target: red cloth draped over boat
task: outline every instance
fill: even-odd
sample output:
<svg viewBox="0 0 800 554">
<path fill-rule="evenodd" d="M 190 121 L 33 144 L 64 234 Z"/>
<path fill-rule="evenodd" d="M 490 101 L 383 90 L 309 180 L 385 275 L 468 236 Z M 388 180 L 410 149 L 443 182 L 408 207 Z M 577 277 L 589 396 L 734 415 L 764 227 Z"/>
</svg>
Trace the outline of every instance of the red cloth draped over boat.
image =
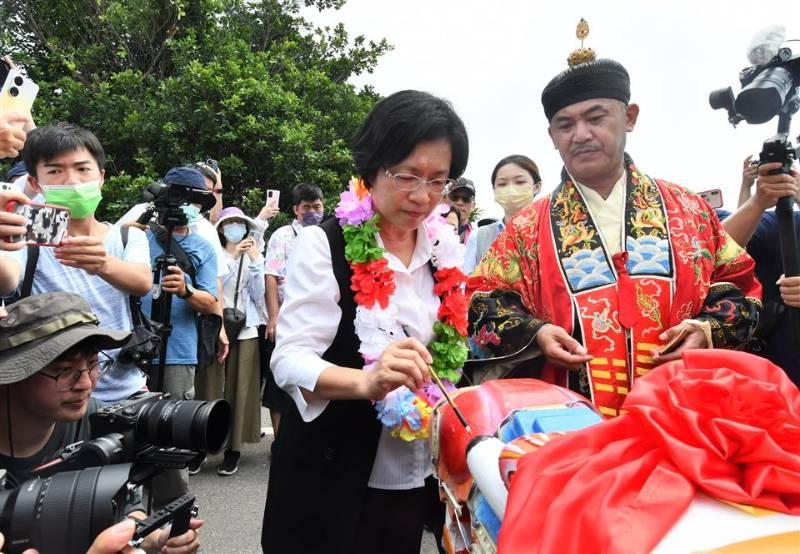
<svg viewBox="0 0 800 554">
<path fill-rule="evenodd" d="M 800 515 L 800 393 L 780 368 L 759 357 L 739 352 L 719 350 L 686 351 L 680 360 L 660 366 L 638 381 L 624 403 L 625 415 L 570 434 L 521 459 L 511 486 L 498 546 L 500 553 L 648 552 L 653 549 L 684 512 L 698 490 L 722 500 Z"/>
</svg>

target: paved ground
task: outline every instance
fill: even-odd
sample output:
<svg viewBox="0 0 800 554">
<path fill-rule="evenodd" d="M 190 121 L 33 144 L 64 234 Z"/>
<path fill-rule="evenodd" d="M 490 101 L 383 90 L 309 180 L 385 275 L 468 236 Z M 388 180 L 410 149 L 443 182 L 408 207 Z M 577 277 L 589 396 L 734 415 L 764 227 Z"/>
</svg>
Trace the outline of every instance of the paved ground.
<svg viewBox="0 0 800 554">
<path fill-rule="evenodd" d="M 196 496 L 200 512 L 198 516 L 206 522 L 201 534 L 203 546 L 202 552 L 228 554 L 259 554 L 261 524 L 266 493 L 269 464 L 269 448 L 272 439 L 270 434 L 258 444 L 244 446 L 238 473 L 223 478 L 215 473 L 222 460 L 222 455 L 209 458 L 198 475 L 190 477 L 190 489 Z M 436 550 L 430 535 L 425 535 L 421 554 L 435 554 Z M 262 425 L 269 426 L 269 419 L 266 410 L 262 410 Z"/>
</svg>

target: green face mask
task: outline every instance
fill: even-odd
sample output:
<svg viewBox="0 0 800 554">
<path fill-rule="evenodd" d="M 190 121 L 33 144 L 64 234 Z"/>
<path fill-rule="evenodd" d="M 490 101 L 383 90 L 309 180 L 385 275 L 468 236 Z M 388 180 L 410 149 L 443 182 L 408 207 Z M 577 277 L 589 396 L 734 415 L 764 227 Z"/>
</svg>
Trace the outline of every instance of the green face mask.
<svg viewBox="0 0 800 554">
<path fill-rule="evenodd" d="M 40 185 L 44 193 L 46 203 L 52 204 L 66 208 L 70 210 L 70 217 L 74 219 L 85 219 L 94 213 L 102 197 L 100 189 L 100 180 L 90 182 L 65 185 Z"/>
</svg>

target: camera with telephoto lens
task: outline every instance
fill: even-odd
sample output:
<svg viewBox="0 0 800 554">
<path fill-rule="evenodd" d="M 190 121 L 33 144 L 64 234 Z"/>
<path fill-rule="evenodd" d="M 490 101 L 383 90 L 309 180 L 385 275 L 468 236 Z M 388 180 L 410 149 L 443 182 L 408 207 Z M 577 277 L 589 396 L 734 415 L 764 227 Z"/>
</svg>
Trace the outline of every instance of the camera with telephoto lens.
<svg viewBox="0 0 800 554">
<path fill-rule="evenodd" d="M 6 554 L 21 554 L 32 548 L 40 554 L 85 554 L 97 535 L 112 525 L 122 520 L 136 505 L 136 485 L 130 477 L 131 464 L 117 464 L 58 473 L 46 478 L 32 478 L 15 488 L 7 489 L 4 470 L 0 470 L 0 529 L 4 534 L 5 543 L 3 549 Z M 171 525 L 170 537 L 187 532 L 191 518 L 198 514 L 194 496 L 186 494 L 143 519 L 132 519 L 136 525 L 130 544 L 138 547 L 149 534 L 167 524 Z"/>
<path fill-rule="evenodd" d="M 152 392 L 141 392 L 126 400 L 99 408 L 97 412 L 90 415 L 91 427 L 93 440 L 68 446 L 55 460 L 35 470 L 37 475 L 44 476 L 62 471 L 109 464 L 130 462 L 135 464 L 132 473 L 140 483 L 161 469 L 185 467 L 189 462 L 207 453 L 218 453 L 226 444 L 230 431 L 232 418 L 230 405 L 226 400 L 204 401 L 170 400 L 167 394 Z"/>
<path fill-rule="evenodd" d="M 751 124 L 765 123 L 783 110 L 791 114 L 796 112 L 800 106 L 797 89 L 800 84 L 800 40 L 790 40 L 782 43 L 775 54 L 766 62 L 749 66 L 740 72 L 739 77 L 742 88 L 738 95 L 734 95 L 731 87 L 712 91 L 709 96 L 709 103 L 713 109 L 727 109 L 729 121 L 735 125 L 743 120 Z"/>
<path fill-rule="evenodd" d="M 147 186 L 141 195 L 141 200 L 148 204 L 147 209 L 136 221 L 141 224 L 148 224 L 155 215 L 159 224 L 169 227 L 180 227 L 187 225 L 187 218 L 181 207 L 185 205 L 194 204 L 199 205 L 201 211 L 210 210 L 216 202 L 212 192 L 191 187 L 186 185 L 156 181 Z"/>
<path fill-rule="evenodd" d="M 227 442 L 231 426 L 231 409 L 227 401 L 192 401 L 170 400 L 167 395 L 159 393 L 140 393 L 129 399 L 103 407 L 90 416 L 92 440 L 66 446 L 55 459 L 35 469 L 33 473 L 36 477 L 23 483 L 0 483 L 0 529 L 6 537 L 5 553 L 10 554 L 34 547 L 41 553 L 84 553 L 98 533 L 123 517 L 123 509 L 130 501 L 134 489 L 165 469 L 185 467 L 205 454 L 220 452 Z M 139 540 L 165 523 L 172 522 L 173 536 L 186 532 L 191 515 L 196 513 L 193 496 L 185 495 L 137 524 L 135 539 Z"/>
</svg>

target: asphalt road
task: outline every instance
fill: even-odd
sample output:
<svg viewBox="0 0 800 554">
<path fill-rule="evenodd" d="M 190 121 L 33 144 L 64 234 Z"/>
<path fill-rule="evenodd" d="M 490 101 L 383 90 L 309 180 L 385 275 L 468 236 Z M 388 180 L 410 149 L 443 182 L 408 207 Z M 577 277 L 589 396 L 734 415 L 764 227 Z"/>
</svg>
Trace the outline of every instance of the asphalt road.
<svg viewBox="0 0 800 554">
<path fill-rule="evenodd" d="M 199 474 L 190 477 L 190 491 L 196 495 L 200 518 L 206 522 L 201 532 L 202 552 L 226 554 L 261 554 L 260 541 L 261 524 L 266 494 L 269 465 L 269 450 L 272 440 L 272 431 L 270 427 L 267 435 L 259 444 L 244 445 L 238 472 L 231 476 L 220 477 L 216 472 L 222 460 L 222 455 L 209 457 Z M 431 535 L 425 534 L 420 554 L 437 554 Z M 262 409 L 262 426 L 269 427 L 268 411 Z"/>
</svg>

